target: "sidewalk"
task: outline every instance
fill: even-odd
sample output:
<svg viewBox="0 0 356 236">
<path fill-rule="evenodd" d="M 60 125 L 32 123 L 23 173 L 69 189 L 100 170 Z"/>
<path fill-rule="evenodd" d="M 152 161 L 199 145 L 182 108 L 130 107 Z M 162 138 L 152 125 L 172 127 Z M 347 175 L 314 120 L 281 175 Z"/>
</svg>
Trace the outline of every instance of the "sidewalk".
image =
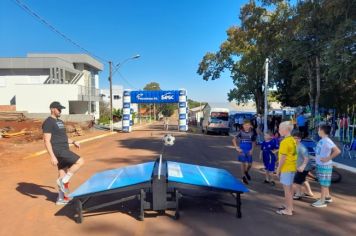
<svg viewBox="0 0 356 236">
<path fill-rule="evenodd" d="M 346 154 L 341 153 L 340 156 L 336 157 L 334 160 L 335 166 L 339 168 L 340 168 L 356 173 L 356 159 L 350 159 L 350 157 Z M 340 142 L 334 139 L 333 140 L 337 146 L 338 146 L 341 151 L 343 150 L 343 143 Z"/>
</svg>

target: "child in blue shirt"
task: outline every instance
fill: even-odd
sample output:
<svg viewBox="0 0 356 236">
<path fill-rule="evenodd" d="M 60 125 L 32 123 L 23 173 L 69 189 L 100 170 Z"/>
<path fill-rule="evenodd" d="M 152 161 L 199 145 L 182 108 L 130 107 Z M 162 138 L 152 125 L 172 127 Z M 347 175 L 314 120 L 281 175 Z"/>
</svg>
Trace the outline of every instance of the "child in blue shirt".
<svg viewBox="0 0 356 236">
<path fill-rule="evenodd" d="M 277 140 L 273 138 L 273 134 L 269 131 L 264 134 L 264 140 L 261 145 L 261 149 L 260 156 L 263 160 L 264 166 L 265 166 L 266 174 L 265 178 L 264 183 L 275 185 L 275 183 L 273 180 L 273 173 L 275 170 L 276 159 L 276 155 L 275 155 L 278 151 L 278 145 Z"/>
<path fill-rule="evenodd" d="M 243 175 L 242 179 L 245 184 L 248 184 L 248 180 L 251 180 L 251 176 L 249 174 L 249 170 L 251 169 L 253 160 L 252 156 L 254 148 L 255 148 L 256 144 L 256 134 L 252 131 L 252 126 L 249 120 L 245 120 L 243 124 L 242 128 L 233 139 L 232 142 L 238 154 L 238 161 L 241 162 L 241 166 L 242 174 Z"/>
</svg>

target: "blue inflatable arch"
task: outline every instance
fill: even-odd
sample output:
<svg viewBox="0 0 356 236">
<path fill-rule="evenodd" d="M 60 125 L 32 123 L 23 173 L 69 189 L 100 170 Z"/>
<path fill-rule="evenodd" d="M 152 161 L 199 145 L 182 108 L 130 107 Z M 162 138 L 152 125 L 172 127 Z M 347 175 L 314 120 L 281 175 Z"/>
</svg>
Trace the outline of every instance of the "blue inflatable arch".
<svg viewBox="0 0 356 236">
<path fill-rule="evenodd" d="M 123 111 L 122 128 L 123 132 L 132 132 L 132 123 L 131 104 L 136 103 L 144 104 L 161 103 L 159 104 L 166 103 L 178 103 L 179 115 L 179 131 L 188 131 L 188 122 L 187 115 L 188 111 L 187 98 L 187 92 L 184 88 L 179 90 L 167 90 L 145 91 L 138 91 L 124 90 L 123 101 Z"/>
</svg>

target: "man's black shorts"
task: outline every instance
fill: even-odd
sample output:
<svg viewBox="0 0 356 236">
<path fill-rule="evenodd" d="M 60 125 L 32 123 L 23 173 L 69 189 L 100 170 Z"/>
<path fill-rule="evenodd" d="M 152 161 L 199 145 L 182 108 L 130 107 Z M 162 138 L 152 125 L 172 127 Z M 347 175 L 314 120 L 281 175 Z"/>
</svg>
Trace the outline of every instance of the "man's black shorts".
<svg viewBox="0 0 356 236">
<path fill-rule="evenodd" d="M 294 182 L 295 184 L 299 184 L 300 185 L 304 183 L 306 179 L 307 174 L 308 176 L 309 171 L 297 172 L 299 171 L 297 171 L 294 178 Z"/>
<path fill-rule="evenodd" d="M 54 150 L 54 153 L 58 161 L 58 165 L 57 163 L 58 169 L 62 169 L 69 168 L 74 164 L 77 162 L 80 157 L 75 153 L 71 151 L 68 149 L 65 149 L 61 150 Z"/>
</svg>

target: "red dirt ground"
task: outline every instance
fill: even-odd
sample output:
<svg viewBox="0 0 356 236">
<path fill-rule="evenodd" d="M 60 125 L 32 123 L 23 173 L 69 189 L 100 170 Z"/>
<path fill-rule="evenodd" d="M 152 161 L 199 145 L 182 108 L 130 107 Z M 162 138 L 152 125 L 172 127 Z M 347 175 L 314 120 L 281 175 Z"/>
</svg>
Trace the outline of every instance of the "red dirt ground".
<svg viewBox="0 0 356 236">
<path fill-rule="evenodd" d="M 280 216 L 275 213 L 276 208 L 283 202 L 283 187 L 278 183 L 274 188 L 263 183 L 264 176 L 260 169 L 263 163 L 257 162 L 258 157 L 255 155 L 256 162 L 252 171 L 253 179 L 248 186 L 251 192 L 243 195 L 242 203 L 243 219 L 236 219 L 234 209 L 217 204 L 188 198 L 182 202 L 181 218 L 177 221 L 168 216 L 146 215 L 145 222 L 137 221 L 132 215 L 131 210 L 135 210 L 136 203 L 126 209 L 120 204 L 86 216 L 83 223 L 79 225 L 74 222 L 74 206 L 61 207 L 54 204 L 57 196 L 56 183 L 57 174 L 56 167 L 51 166 L 47 154 L 19 161 L 5 167 L 0 167 L 0 200 L 2 204 L 0 208 L 0 235 L 23 235 L 28 236 L 37 235 L 110 235 L 155 236 L 160 235 L 183 236 L 210 235 L 214 236 L 251 235 L 311 235 L 316 236 L 355 235 L 356 229 L 355 221 L 356 211 L 356 190 L 355 175 L 342 170 L 343 182 L 332 185 L 332 194 L 334 201 L 328 208 L 314 209 L 309 205 L 316 199 L 303 199 L 303 201 L 295 201 L 295 215 L 291 217 Z M 128 134 L 122 133 L 111 135 L 101 139 L 84 143 L 79 150 L 73 150 L 85 159 L 85 165 L 71 181 L 71 189 L 75 189 L 96 172 L 144 162 L 156 159 L 161 150 L 162 124 L 159 131 L 146 128 Z M 240 167 L 236 160 L 236 155 L 231 144 L 231 137 L 208 135 L 176 133 L 176 144 L 165 151 L 166 159 L 228 169 L 236 178 L 240 176 Z M 38 151 L 43 149 L 43 142 L 34 142 L 32 146 L 17 146 L 24 156 L 32 148 L 39 147 Z M 313 190 L 318 198 L 320 187 L 316 182 L 311 182 Z M 227 200 L 231 201 L 232 196 L 225 196 Z M 171 215 L 173 211 L 166 212 Z"/>
<path fill-rule="evenodd" d="M 19 160 L 25 156 L 37 151 L 44 149 L 43 141 L 42 126 L 43 120 L 26 119 L 28 120 L 17 122 L 19 121 L 0 121 L 0 130 L 4 128 L 9 127 L 10 129 L 9 133 L 18 132 L 26 128 L 27 135 L 16 136 L 9 138 L 0 138 L 0 167 L 6 166 Z M 94 136 L 102 133 L 102 131 L 93 131 L 89 130 L 87 124 L 83 123 L 65 122 L 67 130 L 73 130 L 74 125 L 79 125 L 83 130 L 84 135 L 80 137 L 76 137 L 73 133 L 68 133 L 68 136 L 74 139 L 85 139 L 83 138 Z"/>
</svg>

